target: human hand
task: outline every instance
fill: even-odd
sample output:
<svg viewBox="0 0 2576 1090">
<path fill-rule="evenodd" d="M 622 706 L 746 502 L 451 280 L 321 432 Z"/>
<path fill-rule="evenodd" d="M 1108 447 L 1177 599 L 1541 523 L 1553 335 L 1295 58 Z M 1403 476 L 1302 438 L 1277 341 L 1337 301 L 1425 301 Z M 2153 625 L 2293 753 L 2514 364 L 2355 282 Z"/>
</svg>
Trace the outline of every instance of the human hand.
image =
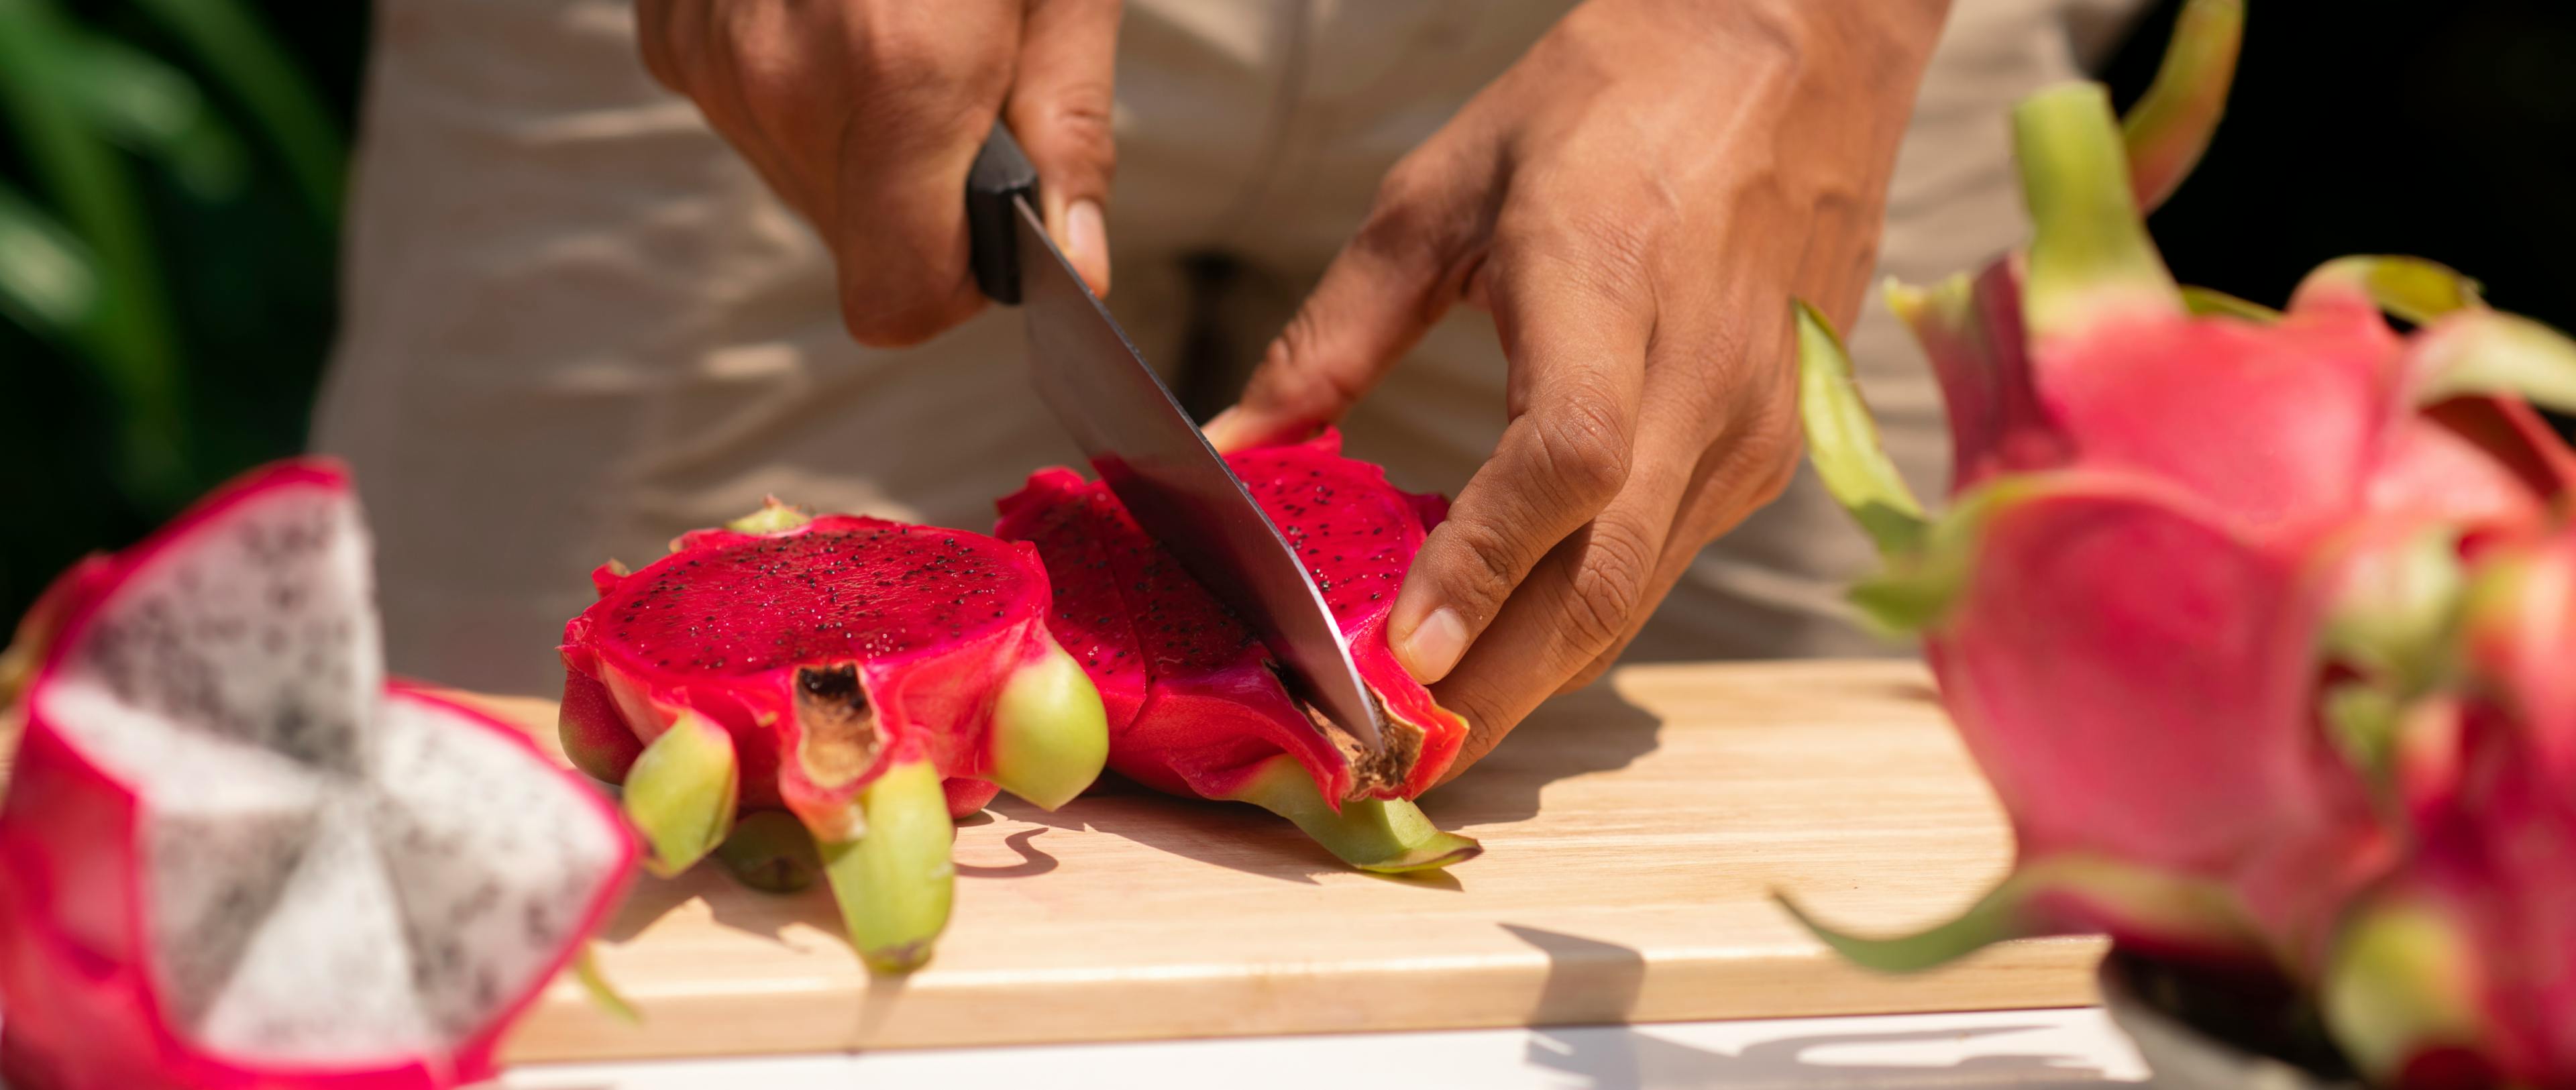
<svg viewBox="0 0 2576 1090">
<path fill-rule="evenodd" d="M 1297 437 L 1338 418 L 1458 299 L 1493 315 L 1508 367 L 1504 436 L 1422 550 L 1393 608 L 1388 631 L 1398 658 L 1475 728 L 1456 768 L 1465 769 L 1549 694 L 1586 683 L 1608 667 L 1701 548 L 1786 487 L 1799 455 L 1791 299 L 1811 300 L 1847 329 L 1872 269 L 1887 180 L 1947 0 L 1594 0 L 1571 12 L 1510 69 L 1388 173 L 1369 216 L 1258 366 L 1240 404 L 1209 423 L 1210 438 L 1228 450 Z"/>
<path fill-rule="evenodd" d="M 1112 74 L 1121 4 L 1116 0 L 665 0 L 638 0 L 636 9 L 643 59 L 658 81 L 694 100 L 715 130 L 756 167 L 770 188 L 811 223 L 833 255 L 844 321 L 855 340 L 878 347 L 916 344 L 974 315 L 985 303 L 972 278 L 963 202 L 966 173 L 998 115 L 1004 118 L 1038 174 L 1048 231 L 1095 291 L 1109 288 L 1109 261 L 1103 212 L 1112 168 Z"/>
</svg>

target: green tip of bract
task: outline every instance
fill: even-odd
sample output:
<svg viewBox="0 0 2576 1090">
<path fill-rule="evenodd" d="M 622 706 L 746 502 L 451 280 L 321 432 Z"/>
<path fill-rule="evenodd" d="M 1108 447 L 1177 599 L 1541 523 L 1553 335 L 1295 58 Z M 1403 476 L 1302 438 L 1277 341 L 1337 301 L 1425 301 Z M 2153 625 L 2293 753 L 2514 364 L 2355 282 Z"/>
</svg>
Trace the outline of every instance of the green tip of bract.
<svg viewBox="0 0 2576 1090">
<path fill-rule="evenodd" d="M 820 860 L 854 946 L 871 970 L 881 973 L 905 973 L 925 963 L 949 916 L 953 892 L 952 830 L 940 776 L 926 760 L 896 762 L 859 793 L 862 829 L 853 839 L 819 845 Z"/>
<path fill-rule="evenodd" d="M 2025 321 L 2034 335 L 2043 338 L 2078 334 L 2105 319 L 2127 315 L 2167 316 L 2185 313 L 2181 296 L 2149 238 L 2132 196 L 2123 144 L 2105 89 L 2093 83 L 2075 83 L 2049 88 L 2022 100 L 2013 113 L 2015 152 L 2026 203 L 2034 228 L 2025 281 Z"/>
<path fill-rule="evenodd" d="M 2325 1022 L 2354 1065 L 2376 1085 L 2385 1085 L 2419 1052 L 2442 1046 L 2473 1047 L 2478 1043 L 2481 1010 L 2471 977 L 2473 958 L 2467 938 L 2442 916 L 2423 908 L 2400 905 L 2369 910 L 2346 925 L 2327 968 L 2318 999 Z"/>
<path fill-rule="evenodd" d="M 2437 320 L 2422 336 L 2418 350 L 2416 402 L 2428 404 L 2463 395 L 2518 396 L 2535 404 L 2563 412 L 2576 411 L 2576 342 L 2543 324 L 2514 315 L 2478 309 Z"/>
<path fill-rule="evenodd" d="M 696 711 L 682 710 L 674 722 L 641 753 L 629 769 L 622 790 L 622 807 L 652 849 L 647 868 L 665 878 L 685 870 L 726 838 L 737 802 L 738 770 L 733 740 L 726 730 Z"/>
<path fill-rule="evenodd" d="M 2351 296 L 2365 299 L 2390 315 L 2420 326 L 2455 311 L 2484 308 L 2480 284 L 2446 265 L 2420 258 L 2394 255 L 2353 255 L 2330 260 L 2306 275 L 2292 294 L 2294 308 L 2331 296 Z"/>
<path fill-rule="evenodd" d="M 822 867 L 812 835 L 790 812 L 772 810 L 746 814 L 712 855 L 742 885 L 768 894 L 794 894 L 811 886 Z"/>
<path fill-rule="evenodd" d="M 1823 316 L 1804 301 L 1795 303 L 1800 389 L 1800 410 L 1811 461 L 1827 489 L 1872 538 L 1883 555 L 1912 549 L 1924 535 L 1924 511 L 1883 449 L 1875 423 L 1857 387 L 1848 355 Z"/>
<path fill-rule="evenodd" d="M 1094 686 L 1072 656 L 1050 641 L 1044 654 L 1012 672 L 997 699 L 989 742 L 990 779 L 1009 793 L 1050 811 L 1070 801 L 1091 785 L 1104 766 L 1108 745 L 1104 707 Z"/>
<path fill-rule="evenodd" d="M 770 496 L 764 498 L 763 506 L 751 514 L 726 522 L 725 527 L 736 532 L 752 534 L 772 533 L 801 526 L 811 521 L 811 516 L 802 510 Z"/>
<path fill-rule="evenodd" d="M 2280 312 L 2272 308 L 2208 288 L 2186 285 L 2180 289 L 2183 302 L 2188 313 L 2196 317 L 2229 317 L 2262 324 L 2277 322 L 2282 316 Z"/>
<path fill-rule="evenodd" d="M 2130 187 L 2137 207 L 2148 211 L 2160 206 L 2185 179 L 2205 151 L 2222 116 L 2241 46 L 2245 13 L 2243 0 L 2188 0 L 2180 14 L 2154 82 L 2122 122 L 2125 149 L 2130 165 Z"/>
<path fill-rule="evenodd" d="M 1826 926 L 1784 895 L 1774 898 L 1809 933 L 1848 960 L 1875 971 L 1891 973 L 1918 972 L 1936 968 L 1996 942 L 2021 937 L 2016 915 L 2017 904 L 2006 899 L 2009 886 L 1999 889 L 1955 919 L 1922 932 L 1884 939 L 1864 938 Z"/>
<path fill-rule="evenodd" d="M 1257 805 L 1289 820 L 1342 861 L 1360 869 L 1377 873 L 1404 873 L 1442 868 L 1481 855 L 1481 844 L 1470 838 L 1441 831 L 1411 801 L 1370 799 L 1344 802 L 1338 812 L 1325 801 L 1304 768 L 1284 755 L 1264 762 L 1232 798 Z"/>
<path fill-rule="evenodd" d="M 572 968 L 575 979 L 591 1001 L 614 1018 L 631 1025 L 640 1024 L 643 1020 L 641 1014 L 631 1003 L 618 993 L 597 966 L 595 946 L 586 943 L 573 961 Z"/>
<path fill-rule="evenodd" d="M 2169 876 L 2105 858 L 2070 854 L 2027 862 L 1975 904 L 1950 921 L 1911 935 L 1881 939 L 1858 937 L 1824 925 L 1783 896 L 1782 906 L 1817 938 L 1853 962 L 1884 972 L 1913 972 L 1934 968 L 2000 941 L 2109 926 L 2120 933 L 2154 936 L 2184 948 L 2237 951 L 2261 947 L 2224 891 L 2199 881 Z"/>
</svg>

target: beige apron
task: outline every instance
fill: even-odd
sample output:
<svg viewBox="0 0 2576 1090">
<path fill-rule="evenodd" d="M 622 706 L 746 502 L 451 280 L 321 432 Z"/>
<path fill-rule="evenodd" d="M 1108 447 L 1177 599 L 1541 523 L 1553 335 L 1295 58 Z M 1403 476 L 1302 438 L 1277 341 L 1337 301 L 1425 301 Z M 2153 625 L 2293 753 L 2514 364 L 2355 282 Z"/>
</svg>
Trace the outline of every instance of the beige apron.
<svg viewBox="0 0 2576 1090">
<path fill-rule="evenodd" d="M 769 492 L 802 504 L 981 529 L 1029 470 L 1073 455 L 1025 384 L 1016 319 L 992 311 L 914 350 L 863 350 L 841 333 L 825 252 L 695 114 L 645 76 L 622 0 L 380 0 L 347 241 L 344 331 L 318 412 L 314 445 L 353 462 L 377 534 L 389 653 L 398 672 L 487 689 L 539 693 L 560 683 L 550 648 L 591 595 L 585 572 L 607 558 L 647 561 L 677 532 L 742 514 Z M 1159 365 L 1192 337 L 1248 364 L 1361 217 L 1382 173 L 1540 35 L 1565 4 L 1457 0 L 1129 0 L 1117 67 L 1119 169 L 1110 207 L 1116 315 Z M 2003 116 L 2018 95 L 2076 72 L 2080 50 L 2112 36 L 2133 0 L 1957 0 L 1902 150 L 1890 200 L 1882 271 L 1917 281 L 1976 264 L 2021 235 Z M 1805 475 L 1779 501 L 1706 550 L 1629 651 L 1633 659 L 1884 653 L 1847 623 L 1836 587 L 1869 563 L 1865 542 Z M 1492 448 L 1502 423 L 1504 365 L 1487 318 L 1462 311 L 1435 330 L 1346 422 L 1352 452 L 1385 463 L 1399 484 L 1454 493 Z M 1947 475 L 1937 396 L 1918 354 L 1874 299 L 1850 341 L 1892 448 L 1919 490 L 1935 491 Z M 1215 295 L 1191 292 L 1183 261 L 1211 251 L 1230 255 L 1236 272 Z"/>
</svg>

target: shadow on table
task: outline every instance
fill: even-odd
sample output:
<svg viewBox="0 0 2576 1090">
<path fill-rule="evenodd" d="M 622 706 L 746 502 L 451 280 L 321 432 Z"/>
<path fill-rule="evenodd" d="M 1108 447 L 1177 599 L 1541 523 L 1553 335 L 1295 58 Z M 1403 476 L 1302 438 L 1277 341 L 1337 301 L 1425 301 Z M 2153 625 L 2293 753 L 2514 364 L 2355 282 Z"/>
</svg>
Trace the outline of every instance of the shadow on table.
<svg viewBox="0 0 2576 1090">
<path fill-rule="evenodd" d="M 1544 703 L 1483 760 L 1454 781 L 1424 796 L 1425 809 L 1443 828 L 1525 821 L 1539 814 L 1541 791 L 1552 783 L 1577 776 L 1621 769 L 1658 748 L 1662 720 L 1620 695 L 1606 679 Z"/>
<path fill-rule="evenodd" d="M 1078 832 L 1105 833 L 1175 855 L 1245 873 L 1301 884 L 1314 884 L 1319 874 L 1350 872 L 1348 868 L 1291 823 L 1249 804 L 1180 798 L 1162 795 L 1121 780 L 1052 813 L 1008 796 L 997 799 L 991 809 L 1004 817 L 1042 826 Z M 1463 888 L 1446 870 L 1407 875 L 1373 876 L 1406 887 L 1453 890 Z"/>
<path fill-rule="evenodd" d="M 1880 1090 L 2002 1084 L 2037 1088 L 2098 1078 L 2100 1071 L 2050 1054 L 1975 1056 L 1946 1067 L 1915 1065 L 1821 1064 L 1806 1060 L 1809 1051 L 1836 1046 L 1958 1039 L 2024 1031 L 2041 1027 L 2012 1025 L 1875 1033 L 1818 1034 L 1756 1043 L 1731 1054 L 1669 1040 L 1620 1024 L 1633 1009 L 1647 971 L 1644 956 L 1633 948 L 1542 929 L 1502 923 L 1503 929 L 1541 951 L 1549 960 L 1548 973 L 1530 1017 L 1529 1063 L 1583 1078 L 1592 1090 L 1619 1090 L 1695 1086 L 1811 1088 L 1850 1086 Z"/>
<path fill-rule="evenodd" d="M 1623 768 L 1657 747 L 1661 720 L 1602 683 L 1549 701 L 1490 756 L 1458 780 L 1425 796 L 1424 810 L 1443 829 L 1520 822 L 1538 815 L 1542 789 L 1560 779 Z M 1007 796 L 996 800 L 993 811 L 1011 819 L 1067 830 L 1103 832 L 1206 863 L 1294 883 L 1313 884 L 1316 875 L 1349 870 L 1288 822 L 1247 804 L 1176 798 L 1145 789 L 1111 774 L 1093 792 L 1053 814 Z M 1379 878 L 1415 888 L 1457 890 L 1474 879 L 1472 862 L 1455 875 L 1445 870 Z"/>
</svg>

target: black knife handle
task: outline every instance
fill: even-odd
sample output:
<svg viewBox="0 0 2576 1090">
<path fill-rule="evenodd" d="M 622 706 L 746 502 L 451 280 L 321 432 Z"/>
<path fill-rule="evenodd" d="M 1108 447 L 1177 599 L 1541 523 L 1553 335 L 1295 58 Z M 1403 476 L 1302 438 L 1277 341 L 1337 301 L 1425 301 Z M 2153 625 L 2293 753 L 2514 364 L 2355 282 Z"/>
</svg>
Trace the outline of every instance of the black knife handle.
<svg viewBox="0 0 2576 1090">
<path fill-rule="evenodd" d="M 1004 123 L 997 121 L 971 167 L 966 189 L 966 217 L 970 231 L 971 263 L 979 289 L 990 299 L 1006 305 L 1017 305 L 1021 299 L 1018 253 L 1016 248 L 1013 198 L 1026 198 L 1034 207 L 1038 199 L 1036 173 Z"/>
</svg>

